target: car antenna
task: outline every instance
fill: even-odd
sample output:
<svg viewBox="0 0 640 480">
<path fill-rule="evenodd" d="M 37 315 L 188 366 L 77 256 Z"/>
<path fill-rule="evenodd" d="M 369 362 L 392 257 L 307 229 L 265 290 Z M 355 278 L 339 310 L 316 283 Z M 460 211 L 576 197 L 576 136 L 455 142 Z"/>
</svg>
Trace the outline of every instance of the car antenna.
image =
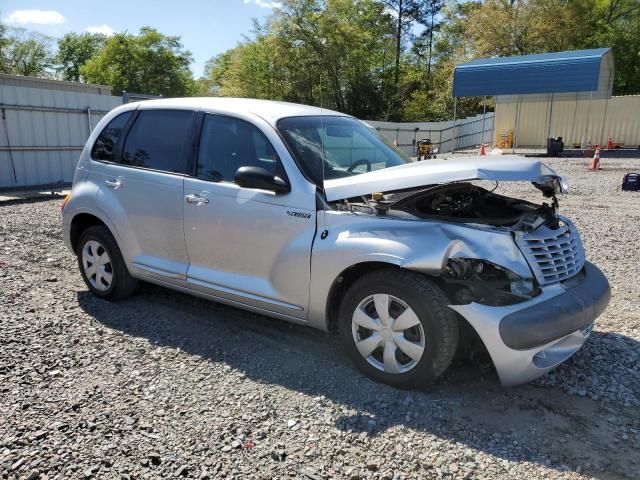
<svg viewBox="0 0 640 480">
<path fill-rule="evenodd" d="M 326 227 L 326 208 L 327 206 L 325 188 L 325 133 L 323 117 L 324 114 L 323 109 L 323 98 L 322 77 L 322 73 L 320 73 L 320 119 L 322 135 L 321 138 L 321 154 L 322 176 L 323 209 L 322 220 L 322 232 L 320 236 L 322 240 L 326 239 L 328 235 L 328 231 Z"/>
</svg>

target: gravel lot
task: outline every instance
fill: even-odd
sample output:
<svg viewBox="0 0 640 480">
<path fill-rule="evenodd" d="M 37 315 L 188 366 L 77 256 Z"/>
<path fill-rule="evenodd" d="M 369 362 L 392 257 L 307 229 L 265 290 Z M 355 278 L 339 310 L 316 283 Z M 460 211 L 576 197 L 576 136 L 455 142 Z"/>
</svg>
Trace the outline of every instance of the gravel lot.
<svg viewBox="0 0 640 480">
<path fill-rule="evenodd" d="M 571 194 L 561 198 L 561 211 L 574 219 L 582 234 L 589 258 L 601 267 L 611 280 L 613 297 L 587 345 L 564 366 L 531 385 L 508 389 L 500 387 L 490 363 L 458 363 L 431 391 L 407 392 L 376 384 L 357 373 L 340 350 L 336 336 L 274 320 L 147 285 L 137 295 L 118 304 L 97 300 L 86 291 L 73 256 L 63 247 L 59 219 L 60 198 L 0 203 L 0 478 L 250 478 L 476 478 L 480 479 L 535 478 L 638 478 L 640 474 L 640 252 L 640 193 L 620 192 L 622 173 L 640 169 L 640 160 L 603 160 L 600 173 L 586 172 L 586 160 L 547 160 L 570 180 Z M 531 186 L 511 185 L 509 192 L 532 192 Z"/>
</svg>

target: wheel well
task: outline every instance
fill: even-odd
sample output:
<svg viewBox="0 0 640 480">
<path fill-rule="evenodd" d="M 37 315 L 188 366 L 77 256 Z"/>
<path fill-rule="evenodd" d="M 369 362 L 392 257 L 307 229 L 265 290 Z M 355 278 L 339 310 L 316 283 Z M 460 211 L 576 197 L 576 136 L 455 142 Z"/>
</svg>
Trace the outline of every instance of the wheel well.
<svg viewBox="0 0 640 480">
<path fill-rule="evenodd" d="M 338 330 L 338 317 L 340 306 L 345 294 L 352 285 L 360 278 L 365 275 L 374 271 L 387 268 L 392 269 L 396 269 L 401 267 L 388 263 L 382 262 L 364 262 L 353 265 L 341 272 L 333 283 L 329 292 L 326 311 L 327 324 L 328 330 L 334 332 Z"/>
<path fill-rule="evenodd" d="M 389 263 L 381 262 L 364 262 L 352 266 L 343 271 L 335 280 L 329 292 L 326 314 L 327 324 L 329 331 L 336 332 L 339 326 L 338 317 L 340 305 L 344 296 L 350 287 L 361 277 L 374 271 L 382 269 L 400 269 L 401 267 Z M 468 359 L 477 354 L 481 354 L 490 358 L 484 343 L 476 331 L 466 319 L 459 314 L 456 314 L 460 328 L 459 339 L 459 353 L 458 357 Z M 431 277 L 432 281 L 441 288 L 440 282 L 438 277 Z M 443 291 L 446 297 L 448 295 Z"/>
<path fill-rule="evenodd" d="M 70 230 L 70 239 L 73 249 L 77 254 L 77 243 L 82 233 L 88 228 L 92 226 L 99 225 L 106 225 L 99 218 L 93 215 L 85 213 L 82 213 L 75 216 L 72 220 Z"/>
</svg>

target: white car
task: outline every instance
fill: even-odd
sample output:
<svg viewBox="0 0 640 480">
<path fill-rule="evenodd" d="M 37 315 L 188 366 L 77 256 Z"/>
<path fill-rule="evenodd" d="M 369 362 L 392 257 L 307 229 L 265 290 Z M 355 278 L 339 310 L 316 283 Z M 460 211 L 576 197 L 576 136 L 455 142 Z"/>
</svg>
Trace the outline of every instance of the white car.
<svg viewBox="0 0 640 480">
<path fill-rule="evenodd" d="M 356 366 L 372 378 L 403 388 L 420 386 L 433 381 L 447 369 L 460 343 L 479 338 L 487 348 L 502 382 L 508 386 L 532 380 L 567 360 L 586 341 L 595 319 L 607 306 L 610 294 L 607 279 L 586 259 L 576 227 L 558 212 L 556 196 L 564 189 L 560 176 L 539 162 L 516 157 L 482 157 L 414 162 L 379 136 L 375 130 L 353 117 L 308 106 L 248 99 L 192 98 L 157 100 L 125 105 L 108 113 L 96 127 L 79 159 L 72 191 L 63 208 L 64 239 L 76 256 L 87 287 L 97 296 L 115 300 L 131 294 L 139 279 L 259 313 L 338 333 Z M 544 198 L 538 204 L 499 195 L 478 185 L 476 180 L 531 182 Z"/>
</svg>

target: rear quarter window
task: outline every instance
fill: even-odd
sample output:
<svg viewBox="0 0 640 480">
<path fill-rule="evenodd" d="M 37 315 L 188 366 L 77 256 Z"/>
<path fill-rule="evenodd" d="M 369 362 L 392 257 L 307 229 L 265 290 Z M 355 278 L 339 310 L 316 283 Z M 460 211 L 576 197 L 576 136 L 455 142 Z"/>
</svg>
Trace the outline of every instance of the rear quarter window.
<svg viewBox="0 0 640 480">
<path fill-rule="evenodd" d="M 96 160 L 109 161 L 113 161 L 113 150 L 117 141 L 133 112 L 131 111 L 127 111 L 113 118 L 102 131 L 93 145 L 91 153 L 91 157 Z"/>
<path fill-rule="evenodd" d="M 186 149 L 189 141 L 192 121 L 194 115 L 192 111 L 180 110 L 142 110 L 129 130 L 124 144 L 121 164 L 175 173 L 187 173 Z"/>
</svg>

